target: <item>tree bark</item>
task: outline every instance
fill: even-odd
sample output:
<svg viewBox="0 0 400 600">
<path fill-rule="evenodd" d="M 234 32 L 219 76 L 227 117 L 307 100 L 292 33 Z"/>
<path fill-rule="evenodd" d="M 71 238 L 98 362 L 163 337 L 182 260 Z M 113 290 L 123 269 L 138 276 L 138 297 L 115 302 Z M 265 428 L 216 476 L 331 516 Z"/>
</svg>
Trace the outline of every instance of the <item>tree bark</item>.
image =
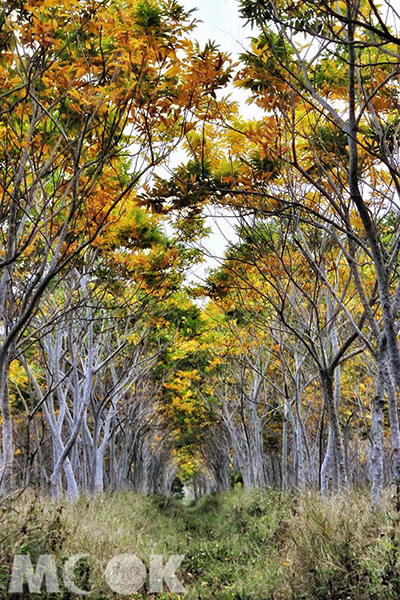
<svg viewBox="0 0 400 600">
<path fill-rule="evenodd" d="M 2 419 L 2 454 L 0 468 L 0 495 L 4 495 L 12 491 L 13 483 L 13 465 L 14 455 L 13 428 L 10 403 L 8 383 L 10 367 L 10 358 L 7 352 L 6 356 L 1 355 L 0 374 L 0 403 Z"/>
<path fill-rule="evenodd" d="M 383 427 L 384 405 L 384 373 L 381 365 L 379 369 L 377 384 L 373 401 L 371 416 L 371 428 L 372 450 L 371 454 L 372 470 L 372 478 L 371 501 L 373 507 L 375 508 L 380 505 L 384 479 L 383 456 Z"/>
<path fill-rule="evenodd" d="M 320 375 L 323 393 L 324 403 L 326 407 L 329 418 L 332 438 L 332 453 L 334 453 L 335 460 L 333 463 L 333 468 L 337 468 L 338 480 L 338 487 L 344 487 L 347 483 L 347 478 L 343 443 L 338 414 L 338 409 L 335 404 L 333 378 L 332 374 L 328 372 L 320 371 Z"/>
</svg>

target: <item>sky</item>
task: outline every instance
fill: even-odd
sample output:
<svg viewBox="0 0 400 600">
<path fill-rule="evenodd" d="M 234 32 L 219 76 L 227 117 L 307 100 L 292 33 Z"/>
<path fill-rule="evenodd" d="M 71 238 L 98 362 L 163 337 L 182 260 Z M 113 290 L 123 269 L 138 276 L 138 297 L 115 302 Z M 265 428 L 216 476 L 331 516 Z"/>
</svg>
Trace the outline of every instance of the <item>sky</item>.
<svg viewBox="0 0 400 600">
<path fill-rule="evenodd" d="M 203 46 L 209 40 L 214 41 L 219 45 L 221 50 L 230 53 L 235 59 L 249 44 L 249 38 L 252 34 L 250 26 L 246 26 L 244 20 L 239 17 L 239 0 L 180 0 L 180 4 L 188 10 L 193 8 L 197 9 L 193 16 L 197 19 L 202 21 L 193 33 L 193 37 Z M 212 230 L 211 235 L 202 241 L 205 262 L 192 270 L 189 279 L 194 281 L 203 279 L 208 268 L 214 268 L 221 263 L 227 243 L 235 239 L 234 222 L 226 213 L 210 208 L 207 224 Z M 240 103 L 241 113 L 248 119 L 254 118 L 260 115 L 259 109 L 254 105 L 249 106 L 246 102 L 248 96 L 246 92 L 232 86 L 229 90 L 235 100 Z"/>
<path fill-rule="evenodd" d="M 188 10 L 196 8 L 196 12 L 192 15 L 200 21 L 193 33 L 193 37 L 203 45 L 209 40 L 214 41 L 219 45 L 221 50 L 227 52 L 235 58 L 249 46 L 249 39 L 254 33 L 251 29 L 239 15 L 240 0 L 180 0 L 180 4 Z M 248 97 L 247 92 L 231 86 L 229 90 L 237 101 L 241 103 L 241 113 L 247 118 L 253 118 L 261 113 L 254 104 L 250 106 L 245 102 Z"/>
<path fill-rule="evenodd" d="M 249 28 L 243 28 L 243 21 L 239 18 L 238 10 L 239 2 L 236 0 L 181 0 L 181 4 L 187 9 L 198 8 L 194 16 L 203 21 L 196 30 L 195 34 L 197 39 L 204 44 L 209 39 L 214 40 L 221 44 L 221 49 L 231 51 L 240 51 L 246 36 L 250 34 Z"/>
</svg>

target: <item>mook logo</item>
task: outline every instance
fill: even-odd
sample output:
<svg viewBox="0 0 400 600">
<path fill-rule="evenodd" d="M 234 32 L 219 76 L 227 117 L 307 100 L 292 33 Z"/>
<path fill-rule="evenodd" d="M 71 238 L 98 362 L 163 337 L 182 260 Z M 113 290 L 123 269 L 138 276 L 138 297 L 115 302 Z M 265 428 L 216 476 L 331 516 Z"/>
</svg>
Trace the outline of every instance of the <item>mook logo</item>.
<svg viewBox="0 0 400 600">
<path fill-rule="evenodd" d="M 104 574 L 105 581 L 111 590 L 122 595 L 130 595 L 138 592 L 148 579 L 148 590 L 152 593 L 163 593 L 165 583 L 170 592 L 180 594 L 187 592 L 175 573 L 184 559 L 185 555 L 171 555 L 166 564 L 162 555 L 150 555 L 149 560 L 149 569 L 135 554 L 122 554 L 114 557 L 108 562 Z M 8 590 L 8 594 L 23 593 L 25 583 L 30 593 L 40 593 L 44 583 L 47 593 L 60 593 L 60 582 L 56 561 L 54 555 L 40 555 L 35 567 L 33 565 L 29 554 L 14 556 L 12 571 Z M 90 594 L 91 590 L 83 590 L 76 584 L 74 571 L 80 561 L 90 556 L 90 554 L 77 554 L 70 557 L 63 565 L 61 576 L 65 587 L 72 593 L 85 596 Z"/>
</svg>

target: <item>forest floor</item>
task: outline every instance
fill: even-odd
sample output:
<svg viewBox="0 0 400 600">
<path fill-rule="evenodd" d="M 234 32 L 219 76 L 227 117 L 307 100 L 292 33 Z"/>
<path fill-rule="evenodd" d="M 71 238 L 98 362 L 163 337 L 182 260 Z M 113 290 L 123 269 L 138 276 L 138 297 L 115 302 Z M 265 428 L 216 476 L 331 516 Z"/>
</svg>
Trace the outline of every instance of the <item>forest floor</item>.
<svg viewBox="0 0 400 600">
<path fill-rule="evenodd" d="M 74 571 L 75 583 L 82 589 L 92 589 L 89 599 L 110 600 L 116 598 L 152 598 L 244 600 L 329 600 L 400 599 L 399 559 L 400 555 L 400 532 L 397 518 L 391 507 L 392 502 L 388 493 L 382 509 L 373 513 L 370 509 L 368 495 L 362 492 L 322 499 L 318 495 L 309 493 L 289 495 L 274 492 L 266 493 L 237 490 L 218 496 L 207 496 L 191 507 L 179 501 L 122 493 L 81 500 L 74 507 L 25 494 L 0 516 L 0 598 L 46 598 L 67 600 L 87 597 L 66 590 L 60 574 L 60 591 L 56 593 L 36 593 L 8 594 L 14 554 L 28 554 L 35 567 L 40 554 L 54 555 L 59 574 L 65 561 L 77 554 L 87 554 Z M 177 573 L 187 592 L 153 594 L 148 588 L 148 580 L 138 594 L 123 595 L 110 590 L 104 576 L 107 564 L 114 556 L 133 553 L 148 566 L 150 555 L 162 554 L 165 564 L 173 554 L 185 555 Z"/>
</svg>

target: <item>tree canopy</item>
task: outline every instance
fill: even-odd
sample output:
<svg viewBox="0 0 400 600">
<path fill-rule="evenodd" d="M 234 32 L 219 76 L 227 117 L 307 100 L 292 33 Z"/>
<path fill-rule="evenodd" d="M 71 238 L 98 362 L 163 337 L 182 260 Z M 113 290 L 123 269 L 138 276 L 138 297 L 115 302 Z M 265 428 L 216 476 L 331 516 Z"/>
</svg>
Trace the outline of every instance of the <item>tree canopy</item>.
<svg viewBox="0 0 400 600">
<path fill-rule="evenodd" d="M 318 488 L 322 493 L 370 484 L 373 505 L 379 504 L 384 485 L 395 484 L 400 507 L 400 430 L 398 404 L 400 389 L 400 284 L 399 25 L 395 2 L 367 0 L 240 0 L 242 21 L 251 24 L 253 35 L 239 57 L 209 41 L 203 48 L 196 41 L 196 17 L 173 0 L 51 0 L 11 1 L 4 7 L 0 23 L 0 394 L 1 422 L 0 487 L 2 495 L 30 485 L 76 501 L 82 491 L 93 493 L 130 487 L 139 492 L 170 494 L 177 475 L 198 494 L 235 487 Z M 208 269 L 199 244 L 210 232 L 206 213 L 217 209 L 234 223 L 235 234 L 218 265 Z M 242 87 L 261 112 L 260 118 L 248 121 L 230 89 Z M 203 263 L 204 280 L 192 279 L 191 270 Z"/>
</svg>

